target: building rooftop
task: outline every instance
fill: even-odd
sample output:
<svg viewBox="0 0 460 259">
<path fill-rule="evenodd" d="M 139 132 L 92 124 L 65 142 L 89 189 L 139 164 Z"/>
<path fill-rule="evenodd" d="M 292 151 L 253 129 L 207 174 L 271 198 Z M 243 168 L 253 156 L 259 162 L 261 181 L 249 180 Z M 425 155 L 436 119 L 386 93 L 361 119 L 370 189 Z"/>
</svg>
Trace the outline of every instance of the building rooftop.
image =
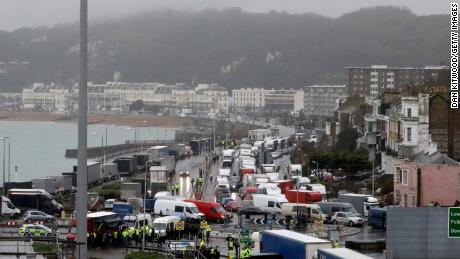
<svg viewBox="0 0 460 259">
<path fill-rule="evenodd" d="M 456 161 L 448 157 L 447 154 L 437 151 L 437 152 L 430 154 L 425 153 L 422 151 L 410 157 L 411 160 L 418 164 L 442 164 L 453 165 L 457 165 L 460 164 Z"/>
</svg>

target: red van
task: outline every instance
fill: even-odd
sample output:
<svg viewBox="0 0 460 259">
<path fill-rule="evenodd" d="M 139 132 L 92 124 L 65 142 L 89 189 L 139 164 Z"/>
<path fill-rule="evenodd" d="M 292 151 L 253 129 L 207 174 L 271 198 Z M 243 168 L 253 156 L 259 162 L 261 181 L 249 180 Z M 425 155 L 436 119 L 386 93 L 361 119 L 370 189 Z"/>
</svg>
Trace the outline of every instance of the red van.
<svg viewBox="0 0 460 259">
<path fill-rule="evenodd" d="M 303 190 L 288 190 L 285 195 L 286 199 L 291 203 L 296 203 L 296 202 L 305 204 L 312 203 L 320 201 L 322 201 L 322 196 L 320 192 Z"/>
<path fill-rule="evenodd" d="M 225 211 L 221 204 L 215 202 L 196 200 L 183 200 L 186 202 L 190 202 L 196 205 L 199 211 L 204 214 L 207 220 L 221 222 L 227 222 L 229 221 L 232 214 L 229 213 Z"/>
<path fill-rule="evenodd" d="M 293 180 L 275 180 L 270 182 L 273 183 L 277 184 L 280 189 L 282 194 L 287 194 L 285 193 L 289 190 L 295 189 L 295 184 Z"/>
</svg>

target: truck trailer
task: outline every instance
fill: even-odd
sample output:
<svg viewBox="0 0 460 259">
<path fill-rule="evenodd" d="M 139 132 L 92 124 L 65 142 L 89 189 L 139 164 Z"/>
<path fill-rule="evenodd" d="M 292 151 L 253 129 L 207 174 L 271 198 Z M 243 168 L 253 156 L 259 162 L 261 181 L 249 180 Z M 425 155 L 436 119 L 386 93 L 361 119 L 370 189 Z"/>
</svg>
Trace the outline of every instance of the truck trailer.
<svg viewBox="0 0 460 259">
<path fill-rule="evenodd" d="M 32 188 L 35 189 L 42 189 L 51 194 L 55 194 L 56 192 L 55 178 L 41 178 L 39 179 L 32 179 Z"/>
<path fill-rule="evenodd" d="M 318 249 L 318 258 L 325 259 L 371 259 L 373 258 L 350 249 L 346 248 L 328 248 L 326 249 Z"/>
<path fill-rule="evenodd" d="M 120 196 L 121 200 L 127 200 L 130 198 L 141 198 L 142 196 L 142 187 L 140 183 L 122 183 L 120 192 Z"/>
<path fill-rule="evenodd" d="M 358 212 L 359 213 L 365 217 L 367 217 L 368 213 L 371 208 L 377 208 L 379 205 L 378 199 L 374 197 L 371 195 L 363 194 L 345 193 L 343 194 L 339 194 L 338 199 L 339 202 L 347 202 L 353 205 L 353 206 Z"/>
<path fill-rule="evenodd" d="M 317 202 L 322 200 L 322 196 L 320 192 L 301 190 L 288 190 L 285 195 L 287 200 L 292 203 L 303 203 L 305 204 Z"/>
<path fill-rule="evenodd" d="M 260 243 L 260 253 L 277 253 L 283 255 L 284 258 L 311 259 L 316 253 L 318 249 L 322 249 L 331 248 L 332 246 L 330 241 L 307 235 L 288 230 L 267 230 L 260 232 L 261 236 Z"/>
</svg>

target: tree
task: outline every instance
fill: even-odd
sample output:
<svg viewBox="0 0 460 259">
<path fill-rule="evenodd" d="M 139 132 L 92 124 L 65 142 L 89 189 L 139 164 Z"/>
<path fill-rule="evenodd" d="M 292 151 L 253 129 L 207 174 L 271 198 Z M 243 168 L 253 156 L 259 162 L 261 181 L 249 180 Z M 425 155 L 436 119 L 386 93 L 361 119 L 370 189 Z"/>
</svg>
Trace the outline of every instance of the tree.
<svg viewBox="0 0 460 259">
<path fill-rule="evenodd" d="M 337 142 L 335 146 L 335 150 L 343 150 L 354 151 L 356 148 L 356 140 L 358 139 L 359 135 L 359 134 L 356 129 L 348 127 L 347 128 L 341 129 L 340 133 L 339 133 L 337 138 Z"/>
</svg>

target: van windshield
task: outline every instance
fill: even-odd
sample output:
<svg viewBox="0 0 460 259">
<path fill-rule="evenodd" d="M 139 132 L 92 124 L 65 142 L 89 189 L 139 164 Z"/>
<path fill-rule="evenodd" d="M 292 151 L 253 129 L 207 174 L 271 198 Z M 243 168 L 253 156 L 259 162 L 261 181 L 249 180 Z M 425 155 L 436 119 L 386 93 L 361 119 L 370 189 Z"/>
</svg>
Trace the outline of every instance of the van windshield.
<svg viewBox="0 0 460 259">
<path fill-rule="evenodd" d="M 223 213 L 225 212 L 223 208 L 220 206 L 215 206 L 217 207 L 212 207 L 211 210 L 216 213 Z"/>
<path fill-rule="evenodd" d="M 200 212 L 197 207 L 189 207 L 186 209 L 191 208 L 189 209 L 193 212 L 191 213 L 200 213 Z"/>
<path fill-rule="evenodd" d="M 166 229 L 166 225 L 162 223 L 154 223 L 153 226 L 155 230 L 162 230 Z"/>
</svg>

